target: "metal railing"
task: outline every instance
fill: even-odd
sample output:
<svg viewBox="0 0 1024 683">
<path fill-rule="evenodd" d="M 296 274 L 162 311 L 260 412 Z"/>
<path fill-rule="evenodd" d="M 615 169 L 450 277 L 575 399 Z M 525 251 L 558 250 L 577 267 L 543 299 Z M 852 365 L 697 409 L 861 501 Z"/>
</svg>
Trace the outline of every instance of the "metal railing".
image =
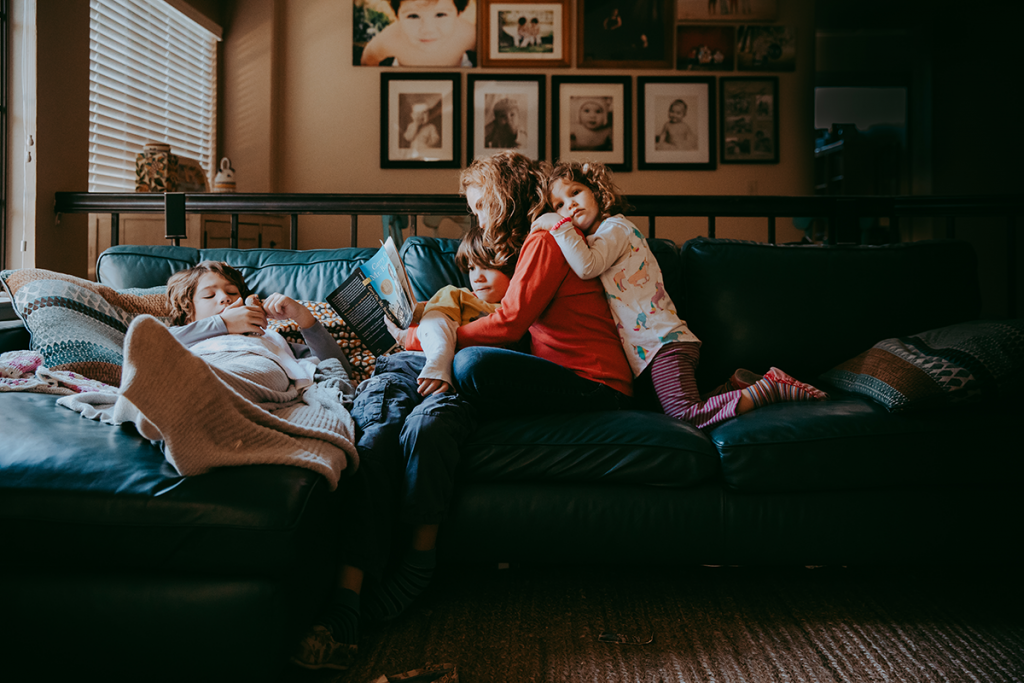
<svg viewBox="0 0 1024 683">
<path fill-rule="evenodd" d="M 942 220 L 946 237 L 955 238 L 958 219 L 984 217 L 1004 220 L 1006 228 L 1005 256 L 1006 260 L 1008 308 L 1012 316 L 1016 310 L 1017 242 L 1018 216 L 1022 211 L 1019 196 L 742 196 L 630 195 L 628 199 L 633 208 L 628 215 L 648 218 L 648 237 L 656 237 L 657 218 L 675 217 L 704 217 L 707 221 L 707 237 L 716 237 L 716 219 L 727 217 L 758 217 L 766 220 L 766 242 L 776 244 L 776 222 L 779 217 L 808 217 L 825 223 L 824 243 L 838 244 L 841 226 L 861 218 L 886 218 L 889 233 L 898 236 L 901 222 L 916 217 Z M 230 247 L 238 246 L 238 215 L 290 215 L 290 248 L 296 248 L 300 215 L 351 215 L 350 244 L 357 245 L 359 215 L 409 215 L 411 233 L 416 234 L 416 217 L 426 215 L 454 216 L 468 213 L 464 197 L 457 195 L 366 194 L 176 193 L 94 193 L 58 192 L 55 196 L 55 213 L 95 213 L 111 215 L 111 246 L 119 243 L 119 218 L 121 214 L 163 213 L 167 217 L 166 236 L 176 244 L 185 236 L 185 214 L 229 215 L 231 220 Z"/>
</svg>

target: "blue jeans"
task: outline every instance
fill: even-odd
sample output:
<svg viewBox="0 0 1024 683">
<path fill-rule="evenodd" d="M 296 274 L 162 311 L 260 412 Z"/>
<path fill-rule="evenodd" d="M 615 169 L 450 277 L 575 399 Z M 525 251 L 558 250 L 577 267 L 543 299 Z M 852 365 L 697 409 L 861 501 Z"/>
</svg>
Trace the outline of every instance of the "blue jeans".
<svg viewBox="0 0 1024 683">
<path fill-rule="evenodd" d="M 360 464 L 348 487 L 344 506 L 344 524 L 350 528 L 344 545 L 342 562 L 370 572 L 381 570 L 389 557 L 394 524 L 400 521 L 415 525 L 440 523 L 446 517 L 461 448 L 476 426 L 475 409 L 454 393 L 437 394 L 424 398 L 417 393 L 417 378 L 425 362 L 425 354 L 417 352 L 402 352 L 378 358 L 373 376 L 359 385 L 352 410 L 357 429 Z"/>
<path fill-rule="evenodd" d="M 502 416 L 541 413 L 585 412 L 626 408 L 630 403 L 630 398 L 607 385 L 580 377 L 575 372 L 550 361 L 528 354 L 501 348 L 478 346 L 463 349 L 456 354 L 453 364 L 455 380 L 462 398 L 479 409 L 482 416 Z"/>
</svg>

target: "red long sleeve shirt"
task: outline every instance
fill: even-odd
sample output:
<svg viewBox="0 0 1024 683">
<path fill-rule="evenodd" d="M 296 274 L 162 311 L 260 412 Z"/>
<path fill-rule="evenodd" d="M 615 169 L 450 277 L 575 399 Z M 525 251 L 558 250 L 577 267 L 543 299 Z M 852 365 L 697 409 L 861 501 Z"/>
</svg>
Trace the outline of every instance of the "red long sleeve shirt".
<svg viewBox="0 0 1024 683">
<path fill-rule="evenodd" d="M 541 231 L 528 236 L 522 248 L 515 272 L 500 309 L 489 315 L 458 328 L 458 348 L 479 345 L 499 346 L 519 341 L 529 330 L 532 354 L 568 368 L 583 378 L 604 384 L 626 395 L 632 395 L 632 373 L 607 302 L 605 291 L 599 279 L 584 281 L 572 272 L 556 242 L 549 232 Z"/>
</svg>

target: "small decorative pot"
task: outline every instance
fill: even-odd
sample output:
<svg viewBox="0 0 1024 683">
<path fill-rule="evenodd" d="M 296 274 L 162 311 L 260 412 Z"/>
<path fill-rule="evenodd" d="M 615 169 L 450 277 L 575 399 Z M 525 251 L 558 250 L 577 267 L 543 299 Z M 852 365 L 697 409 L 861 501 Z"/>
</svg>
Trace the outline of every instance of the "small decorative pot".
<svg viewBox="0 0 1024 683">
<path fill-rule="evenodd" d="M 220 162 L 219 170 L 215 177 L 213 185 L 213 192 L 227 193 L 236 191 L 235 171 L 231 166 L 230 160 L 225 156 Z"/>
</svg>

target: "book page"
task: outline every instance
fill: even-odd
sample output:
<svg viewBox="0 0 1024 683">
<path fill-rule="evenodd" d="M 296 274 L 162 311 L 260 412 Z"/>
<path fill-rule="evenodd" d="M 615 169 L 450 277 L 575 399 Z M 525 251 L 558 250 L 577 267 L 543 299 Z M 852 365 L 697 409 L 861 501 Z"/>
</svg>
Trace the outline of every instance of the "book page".
<svg viewBox="0 0 1024 683">
<path fill-rule="evenodd" d="M 398 327 L 406 330 L 412 322 L 415 304 L 404 268 L 399 259 L 397 263 L 388 252 L 388 246 L 397 259 L 397 253 L 394 248 L 393 240 L 389 237 L 388 242 L 360 267 L 365 276 L 367 285 L 375 291 L 385 312 Z"/>
</svg>

